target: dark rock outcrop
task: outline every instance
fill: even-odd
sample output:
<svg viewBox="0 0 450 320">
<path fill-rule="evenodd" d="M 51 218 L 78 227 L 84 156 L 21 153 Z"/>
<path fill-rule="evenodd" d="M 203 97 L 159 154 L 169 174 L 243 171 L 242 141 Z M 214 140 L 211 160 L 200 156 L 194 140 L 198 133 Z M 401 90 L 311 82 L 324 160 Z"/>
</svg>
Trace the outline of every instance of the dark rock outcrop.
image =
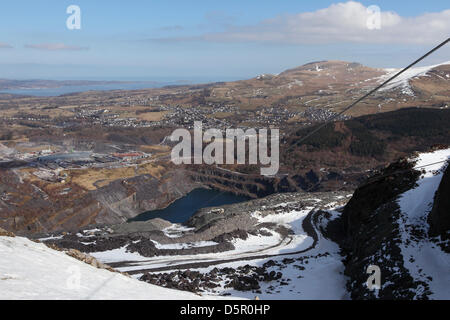
<svg viewBox="0 0 450 320">
<path fill-rule="evenodd" d="M 430 236 L 440 236 L 444 239 L 450 239 L 450 232 L 449 234 L 450 226 L 450 166 L 448 166 L 443 176 L 438 189 L 435 195 L 433 207 L 428 217 L 428 221 L 430 225 L 430 229 L 429 230 Z"/>
<path fill-rule="evenodd" d="M 370 179 L 356 190 L 352 198 L 345 207 L 341 219 L 344 236 L 341 246 L 345 257 L 345 273 L 350 279 L 347 284 L 348 289 L 351 294 L 352 299 L 411 299 L 415 297 L 416 292 L 421 292 L 420 298 L 425 298 L 429 292 L 426 284 L 414 280 L 406 269 L 399 245 L 400 241 L 398 221 L 400 217 L 400 208 L 396 201 L 399 195 L 414 187 L 421 172 L 412 169 L 414 164 L 405 160 L 401 160 L 392 164 Z M 371 265 L 376 265 L 380 267 L 381 273 L 381 282 L 388 285 L 382 287 L 378 292 L 378 296 L 366 287 L 366 282 L 368 278 L 367 268 Z"/>
</svg>

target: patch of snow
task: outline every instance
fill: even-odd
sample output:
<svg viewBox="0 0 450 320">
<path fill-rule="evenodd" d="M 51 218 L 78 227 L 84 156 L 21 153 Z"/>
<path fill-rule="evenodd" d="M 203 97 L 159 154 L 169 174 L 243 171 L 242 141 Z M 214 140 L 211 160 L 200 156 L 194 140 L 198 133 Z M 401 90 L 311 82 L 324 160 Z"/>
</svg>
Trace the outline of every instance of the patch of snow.
<svg viewBox="0 0 450 320">
<path fill-rule="evenodd" d="M 88 233 L 88 234 L 90 233 L 101 232 L 102 230 L 98 228 L 95 228 L 91 229 L 87 229 L 83 230 L 84 233 Z"/>
<path fill-rule="evenodd" d="M 256 252 L 270 246 L 274 246 L 278 244 L 282 240 L 279 234 L 275 233 L 270 230 L 266 228 L 260 228 L 263 230 L 271 234 L 271 236 L 253 235 L 248 235 L 248 238 L 244 240 L 239 238 L 232 241 L 232 243 L 235 247 L 234 252 Z"/>
<path fill-rule="evenodd" d="M 202 241 L 186 243 L 181 243 L 165 244 L 161 244 L 153 240 L 150 240 L 156 245 L 154 246 L 158 249 L 181 249 L 196 248 L 200 247 L 213 246 L 218 244 L 217 242 L 211 241 Z"/>
<path fill-rule="evenodd" d="M 40 241 L 55 240 L 61 239 L 65 236 L 61 235 L 59 236 L 51 236 L 37 239 Z"/>
<path fill-rule="evenodd" d="M 184 233 L 195 230 L 195 228 L 191 228 L 180 224 L 174 224 L 162 230 L 163 233 L 168 237 L 172 238 L 176 238 L 182 236 L 183 234 Z"/>
<path fill-rule="evenodd" d="M 122 261 L 138 261 L 147 260 L 150 258 L 142 256 L 136 252 L 130 252 L 126 250 L 127 245 L 126 245 L 119 248 L 103 251 L 88 253 L 97 259 L 102 262 L 106 264 L 113 262 Z"/>
</svg>

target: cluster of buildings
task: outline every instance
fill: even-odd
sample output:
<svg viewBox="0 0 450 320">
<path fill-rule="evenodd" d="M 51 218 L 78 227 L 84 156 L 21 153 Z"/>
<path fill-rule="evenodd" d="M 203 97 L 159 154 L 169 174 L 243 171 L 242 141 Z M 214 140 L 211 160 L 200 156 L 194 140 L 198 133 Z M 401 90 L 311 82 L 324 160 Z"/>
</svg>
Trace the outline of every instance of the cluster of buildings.
<svg viewBox="0 0 450 320">
<path fill-rule="evenodd" d="M 102 154 L 89 151 L 71 152 L 61 152 L 50 149 L 45 149 L 40 151 L 26 152 L 21 152 L 8 148 L 12 151 L 7 153 L 0 153 L 0 161 L 5 163 L 19 160 L 26 161 L 27 165 L 36 167 L 45 168 L 50 170 L 85 167 L 104 167 L 127 164 L 152 157 L 150 153 L 138 152 L 134 151 L 128 152 L 124 152 L 106 153 Z"/>
<path fill-rule="evenodd" d="M 311 122 L 322 122 L 327 121 L 331 119 L 337 115 L 338 114 L 334 112 L 327 109 L 318 108 L 312 107 L 308 107 L 304 112 L 300 113 L 300 116 L 307 119 Z M 336 118 L 336 120 L 347 120 L 351 118 L 350 116 L 345 115 L 341 115 Z"/>
<path fill-rule="evenodd" d="M 279 125 L 287 121 L 298 114 L 298 112 L 291 111 L 283 107 L 263 107 L 255 112 L 255 122 L 273 125 Z"/>
</svg>

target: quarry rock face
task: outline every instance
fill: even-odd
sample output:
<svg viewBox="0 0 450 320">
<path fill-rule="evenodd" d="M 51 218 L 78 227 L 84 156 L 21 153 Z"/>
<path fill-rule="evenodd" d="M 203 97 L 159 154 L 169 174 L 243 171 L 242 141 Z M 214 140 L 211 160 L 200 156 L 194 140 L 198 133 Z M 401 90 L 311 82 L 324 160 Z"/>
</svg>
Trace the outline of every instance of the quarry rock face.
<svg viewBox="0 0 450 320">
<path fill-rule="evenodd" d="M 450 171 L 446 163 L 450 157 L 450 148 L 440 147 L 424 153 L 416 153 L 413 157 L 395 162 L 372 176 L 355 191 L 352 198 L 344 208 L 340 223 L 342 238 L 338 239 L 344 255 L 345 273 L 349 278 L 347 287 L 353 299 L 436 299 L 449 290 L 442 285 L 441 275 L 449 274 L 444 262 L 449 251 L 447 238 L 450 228 L 449 217 Z M 368 270 L 374 266 L 379 267 L 381 287 L 375 291 L 368 288 Z"/>
<path fill-rule="evenodd" d="M 409 289 L 414 286 L 413 279 L 403 267 L 403 261 L 398 244 L 398 227 L 396 222 L 399 218 L 400 210 L 396 200 L 399 195 L 415 185 L 419 172 L 411 170 L 412 164 L 404 160 L 392 164 L 379 174 L 374 176 L 356 190 L 352 198 L 344 209 L 342 217 L 342 225 L 345 236 L 341 246 L 345 254 L 345 274 L 350 277 L 348 288 L 351 293 L 352 299 L 375 299 L 374 293 L 366 288 L 367 275 L 366 271 L 369 265 L 374 264 L 379 260 L 383 262 L 378 264 L 381 270 L 382 282 L 392 281 L 395 285 L 387 288 L 378 294 L 385 299 L 403 298 L 407 299 L 413 296 Z M 393 276 L 391 271 L 394 267 L 402 271 L 397 275 Z M 389 173 L 402 172 L 398 174 L 389 175 Z M 384 258 L 389 255 L 389 259 Z"/>
</svg>

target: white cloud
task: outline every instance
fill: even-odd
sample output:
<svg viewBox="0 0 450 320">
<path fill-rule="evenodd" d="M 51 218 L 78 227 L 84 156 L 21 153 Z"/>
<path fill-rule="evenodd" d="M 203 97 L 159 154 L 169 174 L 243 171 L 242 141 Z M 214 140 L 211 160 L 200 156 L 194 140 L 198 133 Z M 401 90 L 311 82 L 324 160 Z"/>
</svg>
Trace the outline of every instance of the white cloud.
<svg viewBox="0 0 450 320">
<path fill-rule="evenodd" d="M 64 50 L 69 51 L 75 51 L 86 50 L 89 48 L 85 47 L 67 45 L 62 43 L 42 43 L 40 44 L 29 44 L 25 45 L 26 48 L 39 49 L 39 50 L 56 51 Z"/>
<path fill-rule="evenodd" d="M 358 2 L 351 1 L 333 4 L 326 8 L 315 11 L 295 14 L 287 14 L 262 21 L 256 25 L 244 27 L 230 27 L 225 32 L 205 34 L 199 37 L 181 38 L 174 38 L 173 41 L 190 40 L 196 40 L 226 42 L 265 42 L 299 44 L 326 43 L 340 43 L 344 42 L 355 43 L 389 44 L 393 43 L 402 44 L 421 44 L 438 43 L 448 38 L 450 34 L 450 10 L 446 10 L 436 13 L 427 13 L 414 17 L 403 17 L 394 12 L 385 11 L 381 10 L 381 29 L 370 30 L 367 26 L 367 21 L 370 16 L 366 6 Z"/>
</svg>

